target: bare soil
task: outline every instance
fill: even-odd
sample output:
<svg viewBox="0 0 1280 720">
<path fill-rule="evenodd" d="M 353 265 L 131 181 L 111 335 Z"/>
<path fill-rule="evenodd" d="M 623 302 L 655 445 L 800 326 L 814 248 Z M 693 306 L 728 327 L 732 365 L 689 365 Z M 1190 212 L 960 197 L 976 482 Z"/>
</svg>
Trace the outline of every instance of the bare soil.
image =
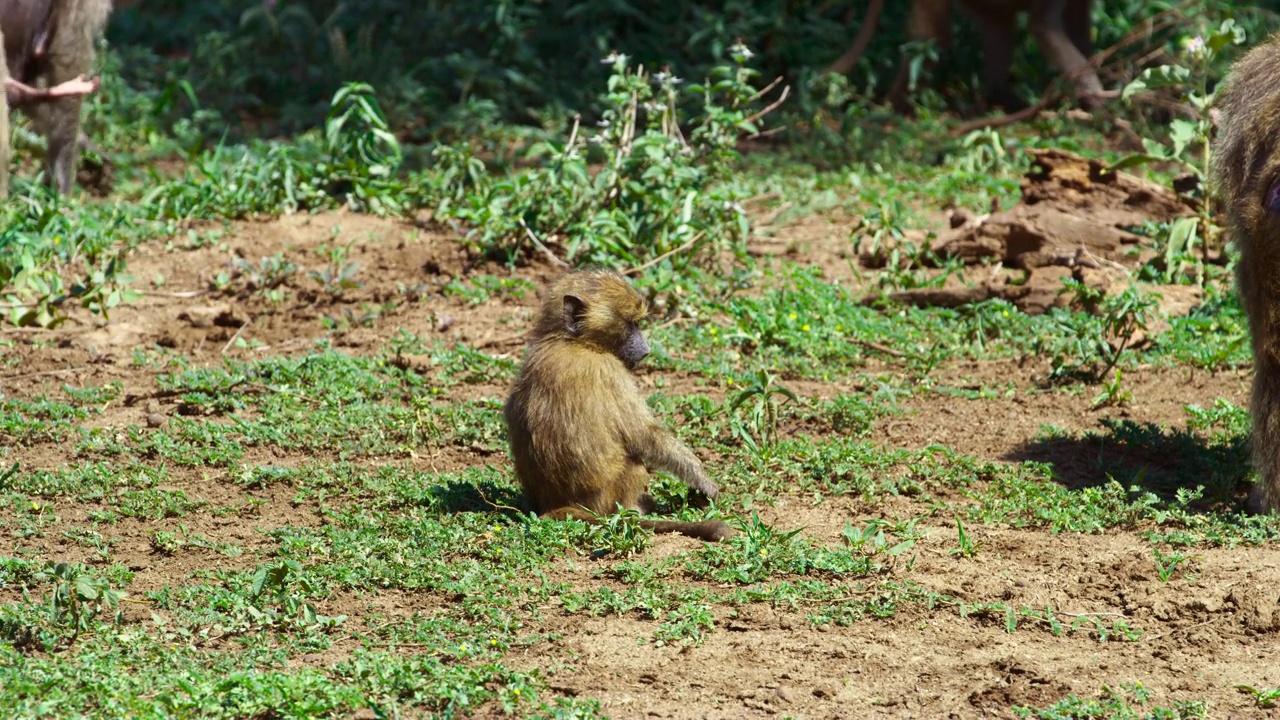
<svg viewBox="0 0 1280 720">
<path fill-rule="evenodd" d="M 1009 717 L 1012 704 L 1043 706 L 1073 693 L 1088 699 L 1121 682 L 1142 682 L 1165 705 L 1177 700 L 1208 700 L 1212 718 L 1268 716 L 1235 686 L 1280 687 L 1280 550 L 1272 546 L 1195 551 L 1194 571 L 1160 582 L 1148 543 L 1131 533 L 1080 535 L 997 527 L 970 528 L 982 550 L 971 559 L 953 557 L 955 527 L 939 518 L 917 549 L 914 566 L 896 568 L 895 576 L 960 599 L 1055 608 L 1064 625 L 1081 616 L 1141 628 L 1141 640 L 1101 642 L 1090 633 L 1054 636 L 1046 624 L 1024 619 L 1015 633 L 1006 632 L 1003 618 L 961 617 L 957 609 L 904 606 L 890 619 L 865 619 L 846 626 L 810 624 L 805 607 L 717 606 L 716 630 L 698 647 L 658 646 L 648 641 L 656 623 L 636 617 L 586 617 L 543 607 L 529 632 L 560 634 L 560 639 L 512 651 L 508 659 L 528 667 L 561 667 L 550 677 L 554 692 L 599 698 L 614 717 L 727 718 L 958 718 Z M 0 355 L 0 392 L 26 397 L 58 388 L 120 381 L 133 400 L 114 403 L 95 423 L 104 427 L 146 426 L 150 415 L 167 418 L 177 411 L 171 399 L 154 398 L 156 365 L 137 366 L 133 354 L 158 347 L 187 357 L 193 366 L 218 366 L 225 356 L 242 358 L 305 353 L 322 337 L 349 353 L 376 353 L 402 329 L 516 358 L 536 293 L 478 304 L 440 293 L 446 282 L 478 272 L 508 277 L 505 267 L 468 258 L 453 235 L 407 223 L 341 212 L 232 225 L 223 237 L 197 250 L 145 245 L 129 262 L 146 297 L 114 312 L 108 324 L 82 313 L 57 331 L 5 330 Z M 1098 483 L 1093 447 L 1037 447 L 1032 441 L 1043 423 L 1083 431 L 1112 416 L 1174 429 L 1186 428 L 1185 403 L 1246 402 L 1249 373 L 1150 368 L 1124 376 L 1135 402 L 1124 408 L 1091 409 L 1094 393 L 1020 392 L 1010 398 L 970 400 L 923 392 L 906 401 L 906 413 L 877 422 L 872 439 L 890 448 L 920 448 L 935 444 L 997 462 L 1051 461 L 1064 483 Z M 176 520 L 120 522 L 111 532 L 121 538 L 112 552 L 137 572 L 134 593 L 182 582 L 196 569 L 252 567 L 254 550 L 271 528 L 317 524 L 316 507 L 294 503 L 291 489 L 277 486 L 249 493 L 209 470 L 170 468 L 173 489 L 237 512 L 183 521 L 188 532 L 245 546 L 245 555 L 155 553 L 149 542 L 153 529 L 175 530 Z M 363 285 L 333 302 L 299 291 L 277 306 L 259 294 L 226 295 L 209 289 L 218 272 L 234 273 L 233 256 L 254 263 L 280 252 L 304 269 L 325 264 L 316 250 L 336 237 L 352 247 Z M 800 495 L 785 495 L 760 512 L 766 521 L 834 544 L 845 524 L 910 508 L 840 499 L 818 504 Z M 835 276 L 849 271 L 838 242 L 847 242 L 848 227 L 817 228 L 811 217 L 786 259 L 820 262 Z M 321 612 L 410 614 L 438 608 L 440 597 L 389 593 L 333 599 Z M 937 371 L 951 383 L 1029 386 L 1038 368 L 1003 362 L 953 364 Z M 507 460 L 459 450 L 387 462 L 442 471 Z M 335 333 L 321 323 L 401 296 L 403 288 L 418 288 L 419 302 L 400 302 L 363 325 Z M 65 448 L 41 445 L 7 454 L 28 468 L 58 468 L 68 463 Z M 38 546 L 45 556 L 85 562 L 91 554 L 55 532 Z M 599 582 L 580 561 L 554 571 L 584 587 Z M 660 535 L 647 552 L 662 555 L 690 546 L 687 538 Z M 513 273 L 541 287 L 556 270 L 537 264 Z M 797 390 L 813 397 L 847 391 L 838 380 L 831 385 L 796 383 Z M 339 646 L 303 662 L 327 665 L 352 649 Z M 506 388 L 480 385 L 464 392 L 501 397 Z M 62 521 L 81 522 L 87 507 L 73 510 Z M 271 458 L 272 463 L 301 463 L 313 458 Z M 851 583 L 849 597 L 861 597 L 866 588 Z M 1145 458 L 1146 463 L 1177 462 L 1177 458 Z"/>
</svg>

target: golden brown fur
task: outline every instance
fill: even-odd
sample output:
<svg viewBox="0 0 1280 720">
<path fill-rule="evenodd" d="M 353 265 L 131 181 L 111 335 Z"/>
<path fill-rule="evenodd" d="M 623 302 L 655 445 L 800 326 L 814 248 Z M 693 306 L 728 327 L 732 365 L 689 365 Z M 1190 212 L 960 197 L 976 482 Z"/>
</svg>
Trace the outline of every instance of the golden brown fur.
<svg viewBox="0 0 1280 720">
<path fill-rule="evenodd" d="M 0 81 L 11 77 L 25 84 L 52 87 L 74 79 L 89 72 L 95 59 L 95 43 L 102 37 L 111 9 L 111 0 L 0 0 L 0 32 L 3 36 L 4 53 L 0 63 Z M 70 192 L 74 180 L 79 153 L 79 133 L 82 96 L 73 95 L 56 98 L 28 108 L 38 130 L 47 140 L 45 182 L 64 193 Z M 9 112 L 8 102 L 0 99 L 0 197 L 7 196 L 10 152 L 8 120 Z"/>
<path fill-rule="evenodd" d="M 543 517 L 572 517 L 593 522 L 592 513 L 603 515 L 615 512 L 618 505 L 644 513 L 652 512 L 653 502 L 647 493 L 650 470 L 666 470 L 713 499 L 719 488 L 709 479 L 697 457 L 658 421 L 646 403 L 631 371 L 649 350 L 637 326 L 647 313 L 645 301 L 619 274 L 601 270 L 569 272 L 551 286 L 538 313 L 523 364 L 505 407 L 511 455 L 529 507 Z M 715 542 L 730 534 L 728 526 L 718 520 L 693 523 L 646 521 L 642 524 L 659 532 L 677 532 Z"/>
<path fill-rule="evenodd" d="M 1055 69 L 1075 83 L 1081 106 L 1091 107 L 1103 96 L 1102 87 L 1095 70 L 1088 65 L 1088 56 L 1092 53 L 1091 26 L 1092 0 L 956 0 L 976 18 L 981 35 L 984 58 L 984 92 L 988 99 L 1008 110 L 1018 110 L 1026 104 L 1013 93 L 1009 85 L 1009 71 L 1017 43 L 1017 14 L 1029 13 L 1028 29 L 1034 34 L 1041 49 Z M 941 50 L 951 45 L 951 0 L 913 0 L 907 35 L 914 41 L 934 40 Z M 889 101 L 900 112 L 910 112 L 907 96 L 910 69 L 904 62 L 889 93 Z"/>
<path fill-rule="evenodd" d="M 1248 510 L 1265 514 L 1280 508 L 1280 89 L 1280 34 L 1250 51 L 1232 67 L 1216 99 L 1221 118 L 1213 148 L 1214 182 L 1227 211 L 1227 225 L 1240 254 L 1237 269 L 1237 289 L 1250 324 L 1255 372 L 1251 401 L 1253 458 L 1260 477 L 1249 498 Z"/>
</svg>

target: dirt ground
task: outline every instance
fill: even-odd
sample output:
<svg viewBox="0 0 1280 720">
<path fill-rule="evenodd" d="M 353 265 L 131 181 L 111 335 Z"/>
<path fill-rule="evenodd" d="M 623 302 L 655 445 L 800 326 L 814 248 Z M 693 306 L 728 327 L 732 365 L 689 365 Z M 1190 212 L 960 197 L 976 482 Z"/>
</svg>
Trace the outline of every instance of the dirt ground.
<svg viewBox="0 0 1280 720">
<path fill-rule="evenodd" d="M 613 717 L 728 718 L 860 718 L 1009 717 L 1011 705 L 1045 706 L 1072 693 L 1088 699 L 1121 681 L 1142 682 L 1163 706 L 1178 700 L 1207 700 L 1214 718 L 1268 716 L 1235 687 L 1280 688 L 1280 550 L 1273 546 L 1195 551 L 1194 571 L 1160 583 L 1148 543 L 1133 534 L 1062 535 L 997 527 L 971 528 L 984 550 L 965 561 L 953 557 L 955 526 L 940 518 L 916 547 L 917 561 L 905 578 L 956 598 L 1055 608 L 1064 623 L 1081 616 L 1142 628 L 1141 639 L 1100 641 L 1086 632 L 1059 637 L 1025 618 L 1016 633 L 1006 633 L 1003 618 L 962 617 L 954 609 L 902 606 L 894 617 L 813 628 L 803 609 L 774 609 L 767 605 L 717 606 L 716 628 L 699 647 L 660 646 L 647 641 L 654 623 L 636 618 L 571 615 L 543 607 L 536 632 L 561 634 L 560 639 L 512 651 L 507 660 L 528 667 L 564 666 L 550 677 L 555 693 L 598 698 Z M 146 244 L 128 263 L 145 297 L 116 311 L 105 325 L 82 313 L 56 331 L 7 330 L 0 386 L 7 395 L 30 396 L 61 387 L 122 382 L 127 396 L 150 397 L 158 369 L 134 365 L 134 352 L 158 345 L 189 358 L 192 366 L 218 366 L 223 358 L 306 353 L 316 338 L 329 337 L 345 353 L 376 353 L 402 328 L 425 338 L 465 342 L 489 353 L 517 357 L 535 293 L 477 304 L 439 292 L 451 278 L 473 272 L 506 275 L 500 264 L 472 267 L 455 238 L 407 223 L 343 212 L 234 225 L 212 244 L 193 250 Z M 1091 409 L 1093 393 L 1018 393 L 1012 398 L 970 400 L 922 392 L 906 402 L 908 412 L 877 422 L 872 440 L 892 448 L 922 448 L 936 443 L 990 461 L 1052 461 L 1063 483 L 1086 482 L 1095 464 L 1081 449 L 1027 451 L 1043 423 L 1084 431 L 1108 416 L 1185 429 L 1184 404 L 1222 398 L 1245 405 L 1250 374 L 1150 368 L 1125 374 L 1135 402 L 1124 408 Z M 336 306 L 296 297 L 276 308 L 264 299 L 236 303 L 207 290 L 234 254 L 252 262 L 281 251 L 306 267 L 321 264 L 314 250 L 335 237 L 356 243 L 349 258 L 360 262 L 363 285 Z M 249 552 L 237 559 L 211 554 L 200 559 L 223 567 L 250 568 L 260 529 L 317 523 L 315 512 L 291 505 L 289 488 L 273 487 L 254 493 L 266 501 L 250 528 L 237 518 L 213 519 L 190 530 L 242 544 Z M 784 529 L 800 527 L 821 542 L 837 542 L 847 521 L 866 521 L 868 508 L 840 498 L 820 504 L 794 494 L 761 511 L 763 519 Z M 148 535 L 158 524 L 126 520 L 112 531 L 123 537 L 114 554 L 138 572 L 131 593 L 184 582 L 195 556 L 159 557 L 150 551 Z M 848 273 L 848 264 L 832 247 L 847 245 L 848 227 L 804 221 L 788 247 L 790 261 L 811 258 L 835 274 Z M 939 377 L 1030 387 L 1033 369 L 1002 361 L 954 364 L 938 370 Z M 95 423 L 105 427 L 146 426 L 149 416 L 176 413 L 170 399 L 130 399 L 111 406 Z M 361 326 L 333 335 L 319 321 L 397 296 L 403 287 L 418 288 L 422 301 L 400 304 Z M 190 469 L 173 468 L 176 487 L 212 500 L 243 497 L 242 489 Z M 506 459 L 458 451 L 437 456 L 395 461 L 443 471 Z M 68 461 L 57 446 L 42 445 L 10 455 L 29 469 L 62 467 Z M 427 611 L 439 598 L 390 594 L 376 599 L 383 614 Z M 84 562 L 85 550 L 51 532 L 45 556 Z M 839 381 L 829 385 L 798 382 L 791 387 L 811 397 L 850 391 Z M 603 583 L 581 562 L 556 570 L 577 584 Z M 661 535 L 647 552 L 659 555 L 689 547 L 690 539 Z M 319 610 L 359 614 L 371 600 L 347 597 Z M 555 273 L 550 266 L 534 266 L 514 273 L 540 286 Z M 500 397 L 505 387 L 468 385 L 467 394 Z M 870 512 L 892 518 L 895 503 L 879 502 Z M 868 592 L 856 583 L 849 586 L 850 598 Z M 309 459 L 272 457 L 274 465 Z"/>
</svg>

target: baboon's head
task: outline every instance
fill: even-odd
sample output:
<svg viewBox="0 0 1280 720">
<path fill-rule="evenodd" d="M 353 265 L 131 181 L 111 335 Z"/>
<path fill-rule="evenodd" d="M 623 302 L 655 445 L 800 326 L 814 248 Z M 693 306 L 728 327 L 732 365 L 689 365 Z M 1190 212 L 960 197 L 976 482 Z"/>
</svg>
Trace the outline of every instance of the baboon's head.
<svg viewBox="0 0 1280 720">
<path fill-rule="evenodd" d="M 593 269 L 570 272 L 552 285 L 543 303 L 535 333 L 538 338 L 558 337 L 572 342 L 584 344 L 598 351 L 615 355 L 629 368 L 634 368 L 649 352 L 649 347 L 638 326 L 649 310 L 645 301 L 619 273 Z"/>
</svg>

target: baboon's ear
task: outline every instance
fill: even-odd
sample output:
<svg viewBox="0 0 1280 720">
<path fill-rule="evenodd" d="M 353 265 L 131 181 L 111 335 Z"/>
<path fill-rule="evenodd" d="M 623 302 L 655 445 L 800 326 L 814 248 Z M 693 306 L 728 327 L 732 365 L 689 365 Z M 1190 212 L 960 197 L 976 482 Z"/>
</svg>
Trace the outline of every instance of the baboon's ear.
<svg viewBox="0 0 1280 720">
<path fill-rule="evenodd" d="M 582 333 L 582 324 L 587 310 L 586 303 L 578 296 L 569 294 L 563 297 L 563 315 L 566 332 L 572 337 L 576 337 Z"/>
</svg>

